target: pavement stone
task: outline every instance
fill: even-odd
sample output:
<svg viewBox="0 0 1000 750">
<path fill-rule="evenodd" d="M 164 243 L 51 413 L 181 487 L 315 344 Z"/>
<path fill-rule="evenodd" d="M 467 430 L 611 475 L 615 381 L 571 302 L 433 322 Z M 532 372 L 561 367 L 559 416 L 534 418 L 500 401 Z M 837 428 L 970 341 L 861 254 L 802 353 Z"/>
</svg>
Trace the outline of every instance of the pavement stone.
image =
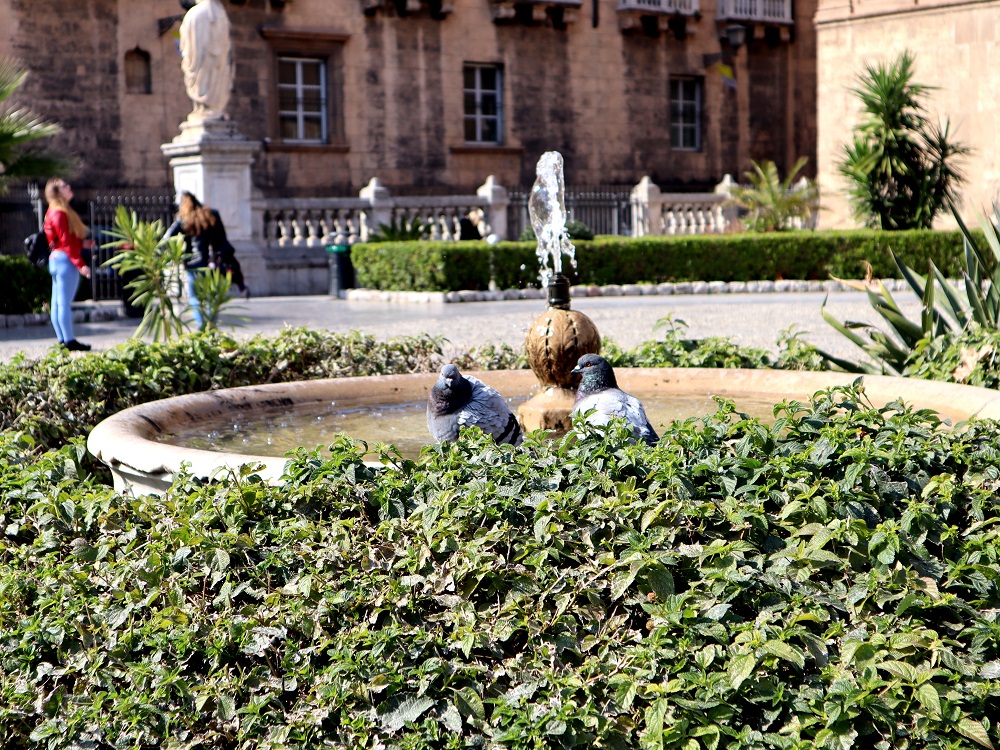
<svg viewBox="0 0 1000 750">
<path fill-rule="evenodd" d="M 839 320 L 866 321 L 875 324 L 880 320 L 863 292 L 806 292 L 794 294 L 755 293 L 733 294 L 691 294 L 690 284 L 677 283 L 672 294 L 606 297 L 574 297 L 572 306 L 592 319 L 602 336 L 610 338 L 628 348 L 661 337 L 654 328 L 658 321 L 669 316 L 685 322 L 687 338 L 726 337 L 741 345 L 776 351 L 779 336 L 787 329 L 802 331 L 802 337 L 832 354 L 857 360 L 861 352 L 823 320 L 820 311 L 825 298 L 828 310 Z M 444 338 L 446 356 L 489 343 L 521 347 L 529 324 L 545 309 L 541 290 L 523 290 L 534 294 L 535 299 L 448 304 L 429 297 L 420 303 L 402 302 L 391 298 L 339 299 L 327 296 L 259 297 L 239 301 L 234 313 L 250 320 L 224 319 L 222 328 L 238 339 L 259 333 L 272 334 L 287 326 L 302 326 L 339 332 L 362 331 L 382 339 L 426 333 Z M 92 304 L 86 322 L 75 324 L 77 338 L 100 350 L 110 349 L 133 335 L 139 321 L 120 317 L 120 303 Z M 55 342 L 50 325 L 25 326 L 23 316 L 7 316 L 7 328 L 0 328 L 0 362 L 10 361 L 20 351 L 30 357 L 42 356 Z M 914 320 L 919 316 L 920 304 L 915 295 L 906 293 L 897 296 L 904 313 Z M 11 317 L 20 327 L 10 329 Z"/>
</svg>

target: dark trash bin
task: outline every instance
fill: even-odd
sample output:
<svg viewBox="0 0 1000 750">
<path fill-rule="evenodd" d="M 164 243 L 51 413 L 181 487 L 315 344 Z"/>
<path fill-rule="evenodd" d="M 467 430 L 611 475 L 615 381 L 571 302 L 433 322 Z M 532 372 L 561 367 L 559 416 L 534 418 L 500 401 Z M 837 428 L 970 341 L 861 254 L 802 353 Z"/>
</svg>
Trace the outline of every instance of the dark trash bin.
<svg viewBox="0 0 1000 750">
<path fill-rule="evenodd" d="M 350 255 L 350 246 L 338 244 L 326 246 L 329 269 L 329 296 L 340 297 L 341 292 L 354 287 L 354 271 Z"/>
</svg>

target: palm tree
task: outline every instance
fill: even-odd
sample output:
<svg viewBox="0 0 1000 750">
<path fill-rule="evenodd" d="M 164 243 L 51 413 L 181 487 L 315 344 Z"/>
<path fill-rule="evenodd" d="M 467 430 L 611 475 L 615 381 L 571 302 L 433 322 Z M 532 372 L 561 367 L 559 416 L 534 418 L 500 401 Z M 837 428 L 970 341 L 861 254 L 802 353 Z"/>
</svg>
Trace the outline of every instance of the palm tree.
<svg viewBox="0 0 1000 750">
<path fill-rule="evenodd" d="M 784 180 L 780 179 L 775 162 L 766 160 L 760 163 L 752 162 L 752 171 L 744 173 L 751 186 L 736 186 L 730 194 L 729 202 L 748 212 L 742 220 L 745 227 L 751 231 L 767 232 L 778 231 L 791 228 L 791 220 L 801 218 L 803 225 L 807 225 L 813 213 L 817 208 L 818 190 L 814 182 L 804 178 L 795 183 L 796 177 L 808 161 L 805 157 L 800 157 Z"/>
<path fill-rule="evenodd" d="M 970 149 L 950 139 L 947 119 L 941 127 L 932 123 L 925 116 L 921 98 L 934 87 L 912 83 L 914 59 L 909 52 L 905 52 L 892 63 L 866 66 L 853 93 L 861 100 L 864 115 L 861 124 L 856 128 L 852 142 L 845 146 L 839 170 L 850 184 L 849 196 L 856 218 L 868 226 L 886 230 L 930 228 L 935 217 L 941 210 L 957 200 L 957 190 L 965 179 L 954 165 L 955 160 L 970 153 Z"/>
<path fill-rule="evenodd" d="M 27 70 L 12 60 L 0 59 L 0 195 L 8 190 L 11 183 L 26 178 L 45 178 L 69 173 L 75 164 L 71 159 L 44 149 L 38 141 L 60 132 L 59 124 L 48 121 L 26 108 L 16 106 L 9 100 L 18 90 L 28 75 Z"/>
</svg>

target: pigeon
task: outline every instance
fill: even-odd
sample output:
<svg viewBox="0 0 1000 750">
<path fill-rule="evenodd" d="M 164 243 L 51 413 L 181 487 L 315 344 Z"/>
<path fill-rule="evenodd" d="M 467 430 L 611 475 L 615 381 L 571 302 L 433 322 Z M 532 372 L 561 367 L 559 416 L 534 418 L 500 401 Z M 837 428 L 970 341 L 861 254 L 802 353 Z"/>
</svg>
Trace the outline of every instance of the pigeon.
<svg viewBox="0 0 1000 750">
<path fill-rule="evenodd" d="M 612 366 L 601 356 L 594 354 L 584 354 L 579 360 L 572 372 L 581 375 L 581 380 L 577 393 L 572 413 L 581 414 L 593 413 L 586 420 L 592 424 L 607 424 L 612 417 L 622 417 L 631 425 L 634 437 L 643 440 L 650 445 L 656 444 L 658 436 L 651 425 L 640 401 L 633 396 L 619 389 Z"/>
<path fill-rule="evenodd" d="M 439 377 L 429 394 L 427 412 L 428 429 L 436 441 L 445 442 L 457 440 L 462 425 L 474 425 L 493 437 L 496 442 L 518 445 L 522 442 L 521 428 L 516 417 L 511 411 L 506 401 L 496 390 L 474 377 L 463 377 L 455 364 L 446 364 L 442 369 Z"/>
</svg>

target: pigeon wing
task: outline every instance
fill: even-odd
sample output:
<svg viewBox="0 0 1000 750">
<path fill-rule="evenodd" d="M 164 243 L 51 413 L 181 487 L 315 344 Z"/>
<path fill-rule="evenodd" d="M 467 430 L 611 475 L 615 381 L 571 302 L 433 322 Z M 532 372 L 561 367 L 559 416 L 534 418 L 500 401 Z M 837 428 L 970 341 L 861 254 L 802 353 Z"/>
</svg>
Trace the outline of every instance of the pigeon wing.
<svg viewBox="0 0 1000 750">
<path fill-rule="evenodd" d="M 586 414 L 588 411 L 595 410 L 587 419 L 589 423 L 599 425 L 607 424 L 614 417 L 623 418 L 632 426 L 635 437 L 650 443 L 656 442 L 658 438 L 639 400 L 617 388 L 609 388 L 588 396 L 576 403 L 573 412 Z"/>
<path fill-rule="evenodd" d="M 468 403 L 458 414 L 459 425 L 474 425 L 493 437 L 498 442 L 520 443 L 520 428 L 506 401 L 496 390 L 475 378 L 466 375 L 467 380 L 472 384 L 472 395 Z"/>
</svg>

